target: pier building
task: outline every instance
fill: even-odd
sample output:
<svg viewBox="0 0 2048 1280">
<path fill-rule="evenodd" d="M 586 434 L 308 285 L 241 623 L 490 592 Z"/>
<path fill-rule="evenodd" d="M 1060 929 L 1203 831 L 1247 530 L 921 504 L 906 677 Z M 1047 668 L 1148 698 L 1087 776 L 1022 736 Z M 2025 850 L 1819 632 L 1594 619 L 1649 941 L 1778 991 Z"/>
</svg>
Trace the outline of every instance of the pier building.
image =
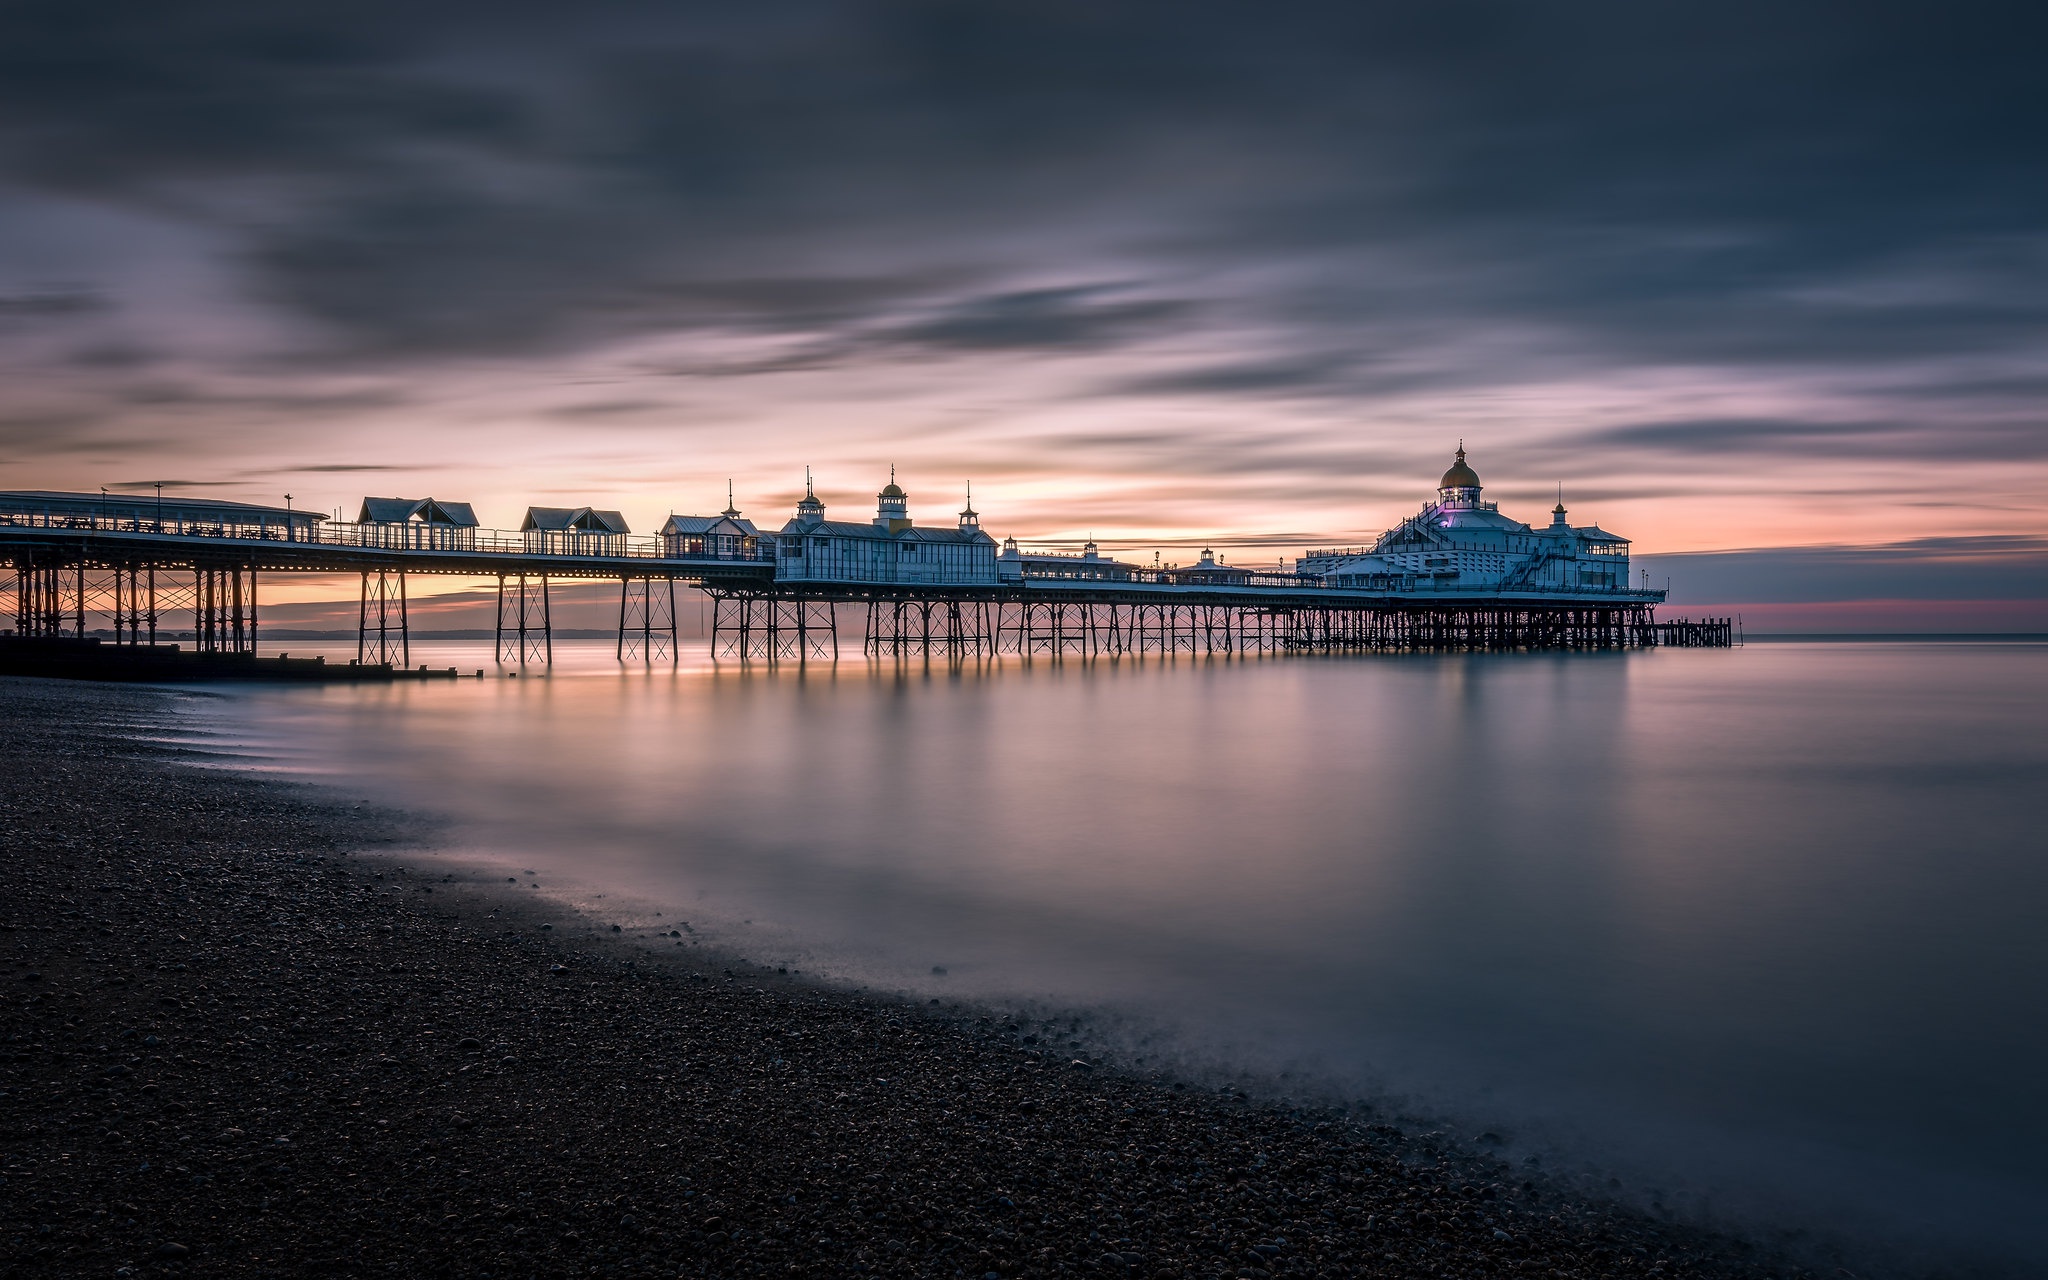
<svg viewBox="0 0 2048 1280">
<path fill-rule="evenodd" d="M 1096 541 L 1088 540 L 1080 554 L 1021 551 L 1015 537 L 1004 539 L 1001 553 L 997 558 L 998 575 L 1002 582 L 1019 583 L 1026 579 L 1123 582 L 1132 581 L 1140 571 L 1140 566 L 1101 556 Z"/>
<path fill-rule="evenodd" d="M 669 558 L 706 558 L 732 561 L 772 560 L 773 539 L 764 539 L 752 521 L 744 518 L 734 503 L 729 486 L 728 507 L 716 517 L 671 514 L 659 530 L 663 555 Z"/>
<path fill-rule="evenodd" d="M 1181 585 L 1198 586 L 1240 586 L 1248 584 L 1252 579 L 1252 570 L 1225 565 L 1219 561 L 1213 548 L 1204 547 L 1196 564 L 1162 571 L 1162 576 L 1167 580 Z"/>
<path fill-rule="evenodd" d="M 897 484 L 892 467 L 890 482 L 877 495 L 877 515 L 868 523 L 829 520 L 808 477 L 805 496 L 797 505 L 795 515 L 780 530 L 775 573 L 776 581 L 962 586 L 994 586 L 998 583 L 996 543 L 981 527 L 970 494 L 954 528 L 917 527 L 909 513 L 907 492 Z"/>
<path fill-rule="evenodd" d="M 470 503 L 440 501 L 432 498 L 416 499 L 364 497 L 357 520 L 364 537 L 363 545 L 402 550 L 432 550 L 471 551 L 477 547 L 478 520 Z"/>
<path fill-rule="evenodd" d="M 533 554 L 589 556 L 617 556 L 626 554 L 630 528 L 620 511 L 587 508 L 562 508 L 530 506 L 520 527 L 524 549 Z"/>
<path fill-rule="evenodd" d="M 113 531 L 186 537 L 302 541 L 316 541 L 326 516 L 323 512 L 172 495 L 118 495 L 31 490 L 0 492 L 0 526 Z"/>
<path fill-rule="evenodd" d="M 1425 596 L 1542 593 L 1597 597 L 1629 593 L 1630 540 L 1596 526 L 1573 527 L 1561 497 L 1547 526 L 1536 527 L 1502 514 L 1495 503 L 1482 500 L 1483 486 L 1461 442 L 1452 465 L 1441 477 L 1437 498 L 1381 535 L 1370 548 L 1311 550 L 1298 560 L 1295 569 L 1327 586 Z"/>
</svg>

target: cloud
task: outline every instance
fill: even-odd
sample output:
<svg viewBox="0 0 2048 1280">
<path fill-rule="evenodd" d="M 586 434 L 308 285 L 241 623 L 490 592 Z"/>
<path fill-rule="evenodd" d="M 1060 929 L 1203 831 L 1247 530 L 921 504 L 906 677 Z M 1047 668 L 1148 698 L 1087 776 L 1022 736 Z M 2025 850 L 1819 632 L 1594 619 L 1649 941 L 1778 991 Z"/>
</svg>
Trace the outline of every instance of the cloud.
<svg viewBox="0 0 2048 1280">
<path fill-rule="evenodd" d="M 2048 419 L 2023 422 L 1938 422 L 1880 421 L 1838 422 L 1792 419 L 1705 418 L 1621 424 L 1584 431 L 1554 442 L 1559 452 L 1568 455 L 1619 447 L 1653 453 L 1698 456 L 1739 456 L 1879 458 L 1946 462 L 1959 457 L 1994 457 L 2029 460 L 2048 459 Z"/>
<path fill-rule="evenodd" d="M 36 291 L 0 295 L 0 320 L 65 318 L 96 313 L 106 310 L 111 304 L 95 290 L 82 288 L 53 288 Z"/>
<path fill-rule="evenodd" d="M 1119 299 L 1104 285 L 1015 291 L 971 297 L 945 304 L 926 316 L 883 329 L 878 337 L 886 341 L 935 349 L 1053 351 L 1081 348 L 1098 350 L 1133 337 L 1153 334 L 1188 316 L 1195 308 L 1187 301 L 1168 299 Z"/>
<path fill-rule="evenodd" d="M 339 473 L 417 471 L 419 466 L 411 464 L 404 465 L 386 464 L 318 464 L 293 466 L 290 470 L 299 473 Z M 268 476 L 275 473 L 268 469 L 250 474 Z"/>
<path fill-rule="evenodd" d="M 393 4 L 276 7 L 245 0 L 201 0 L 172 14 L 135 6 L 23 3 L 0 22 L 0 154 L 16 179 L 209 219 L 238 235 L 261 293 L 366 351 L 515 351 L 635 329 L 759 322 L 806 328 L 848 307 L 932 346 L 1055 346 L 1188 312 L 1097 307 L 1079 328 L 1054 291 L 935 289 L 935 279 L 996 281 L 1075 252 L 1184 273 L 1255 260 L 1326 265 L 1269 288 L 1276 304 L 1335 329 L 1387 316 L 1525 318 L 1660 359 L 1870 358 L 2007 344 L 2041 324 L 2042 107 L 2023 45 L 1968 8 L 1935 26 L 1892 11 L 1845 23 L 1815 6 L 1577 4 L 1541 23 L 1506 2 L 1408 8 L 1324 4 L 1261 17 L 1159 4 L 795 6 L 771 18 L 647 3 L 426 13 Z M 815 287 L 834 258 L 890 262 L 899 287 L 840 298 Z"/>
<path fill-rule="evenodd" d="M 1201 365 L 1125 378 L 1104 388 L 1111 393 L 1142 396 L 1203 395 L 1337 395 L 1355 391 L 1357 361 L 1338 354 Z"/>
<path fill-rule="evenodd" d="M 139 492 L 146 491 L 154 492 L 159 487 L 165 490 L 179 490 L 212 489 L 222 487 L 242 487 L 247 481 L 225 478 L 196 479 L 131 480 L 114 482 L 106 486 L 113 491 Z"/>
<path fill-rule="evenodd" d="M 2048 323 L 2048 119 L 2031 43 L 1998 6 L 1864 6 L 1853 19 L 1808 3 L 1641 4 L 1579 0 L 1538 13 L 1510 0 L 1399 6 L 1311 2 L 1269 12 L 1163 3 L 796 3 L 767 10 L 635 0 L 489 6 L 191 0 L 172 9 L 97 0 L 28 0 L 0 8 L 0 186 L 60 212 L 40 234 L 68 244 L 64 270 L 0 262 L 0 328 L 15 386 L 37 383 L 0 434 L 11 455 L 107 454 L 113 436 L 212 457 L 267 439 L 281 456 L 349 456 L 308 431 L 386 430 L 396 402 L 495 449 L 537 419 L 582 419 L 576 441 L 654 420 L 675 383 L 565 396 L 562 386 L 690 377 L 691 419 L 770 446 L 863 435 L 945 450 L 979 474 L 1093 464 L 1121 486 L 1150 473 L 1185 482 L 1245 469 L 1302 487 L 1380 460 L 1414 474 L 1411 442 L 1484 427 L 1523 463 L 1597 453 L 1608 470 L 1688 461 L 1701 489 L 1785 460 L 1837 456 L 1919 472 L 1982 454 L 2032 466 L 2044 457 L 2039 354 Z M 1111 437 L 1163 423 L 1164 444 L 1119 446 Z M 518 470 L 537 431 L 493 462 Z M 1073 425 L 1094 412 L 1114 430 L 1096 439 Z"/>
<path fill-rule="evenodd" d="M 2048 599 L 2048 537 L 2013 535 L 1920 537 L 1887 544 L 1744 549 L 1720 552 L 1637 557 L 1638 568 L 1648 569 L 1655 584 L 1670 578 L 1676 602 L 1826 602 L 1871 600 L 1976 601 Z"/>
</svg>

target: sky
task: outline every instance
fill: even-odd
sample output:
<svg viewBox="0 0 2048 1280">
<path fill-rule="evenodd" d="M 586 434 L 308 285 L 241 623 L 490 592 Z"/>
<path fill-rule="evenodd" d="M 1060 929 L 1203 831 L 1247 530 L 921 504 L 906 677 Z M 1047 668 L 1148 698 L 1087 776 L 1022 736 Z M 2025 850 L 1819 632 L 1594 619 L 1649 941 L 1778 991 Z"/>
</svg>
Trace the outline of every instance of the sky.
<svg viewBox="0 0 2048 1280">
<path fill-rule="evenodd" d="M 1680 603 L 1759 612 L 1790 629 L 2048 630 L 2048 116 L 2038 11 L 2020 4 L 1586 3 L 1022 3 L 748 4 L 13 0 L 0 15 L 0 488 L 175 490 L 353 514 L 365 493 L 472 501 L 486 526 L 515 527 L 527 504 L 611 506 L 648 533 L 669 513 L 739 508 L 768 527 L 787 519 L 809 466 L 834 517 L 865 517 L 893 465 L 921 520 L 951 522 L 968 485 L 991 533 L 1174 560 L 1210 543 L 1245 565 L 1368 540 L 1427 499 L 1459 441 L 1504 511 L 1541 523 L 1561 491 L 1574 520 L 1621 532 Z"/>
</svg>

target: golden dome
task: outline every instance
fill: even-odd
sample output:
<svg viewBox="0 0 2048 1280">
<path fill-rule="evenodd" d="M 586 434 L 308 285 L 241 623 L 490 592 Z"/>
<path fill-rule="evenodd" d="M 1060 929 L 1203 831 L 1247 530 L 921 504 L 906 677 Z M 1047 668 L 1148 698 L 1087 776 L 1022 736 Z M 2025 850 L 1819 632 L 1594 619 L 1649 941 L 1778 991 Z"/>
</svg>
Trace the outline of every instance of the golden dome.
<svg viewBox="0 0 2048 1280">
<path fill-rule="evenodd" d="M 1443 475 L 1439 485 L 1439 489 L 1462 488 L 1476 489 L 1481 487 L 1480 479 L 1467 464 L 1465 451 L 1461 444 L 1456 453 L 1456 461 Z"/>
</svg>

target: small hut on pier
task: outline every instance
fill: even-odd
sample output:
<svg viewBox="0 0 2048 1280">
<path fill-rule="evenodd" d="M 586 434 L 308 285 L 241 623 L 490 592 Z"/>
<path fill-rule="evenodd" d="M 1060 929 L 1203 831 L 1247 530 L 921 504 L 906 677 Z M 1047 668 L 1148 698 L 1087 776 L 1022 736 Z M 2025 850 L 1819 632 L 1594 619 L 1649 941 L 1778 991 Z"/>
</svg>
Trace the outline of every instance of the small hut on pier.
<svg viewBox="0 0 2048 1280">
<path fill-rule="evenodd" d="M 391 549 L 469 551 L 476 550 L 478 521 L 471 504 L 426 498 L 420 499 L 364 497 L 358 518 L 363 545 Z"/>
<path fill-rule="evenodd" d="M 744 519 L 734 503 L 729 490 L 728 507 L 718 516 L 670 515 L 659 531 L 665 558 L 741 560 L 773 559 L 772 546 L 763 544 L 758 528 L 749 520 Z"/>
<path fill-rule="evenodd" d="M 630 529 L 621 512 L 588 508 L 557 508 L 530 506 L 521 525 L 524 548 L 528 553 L 561 555 L 616 556 L 627 554 Z"/>
</svg>

